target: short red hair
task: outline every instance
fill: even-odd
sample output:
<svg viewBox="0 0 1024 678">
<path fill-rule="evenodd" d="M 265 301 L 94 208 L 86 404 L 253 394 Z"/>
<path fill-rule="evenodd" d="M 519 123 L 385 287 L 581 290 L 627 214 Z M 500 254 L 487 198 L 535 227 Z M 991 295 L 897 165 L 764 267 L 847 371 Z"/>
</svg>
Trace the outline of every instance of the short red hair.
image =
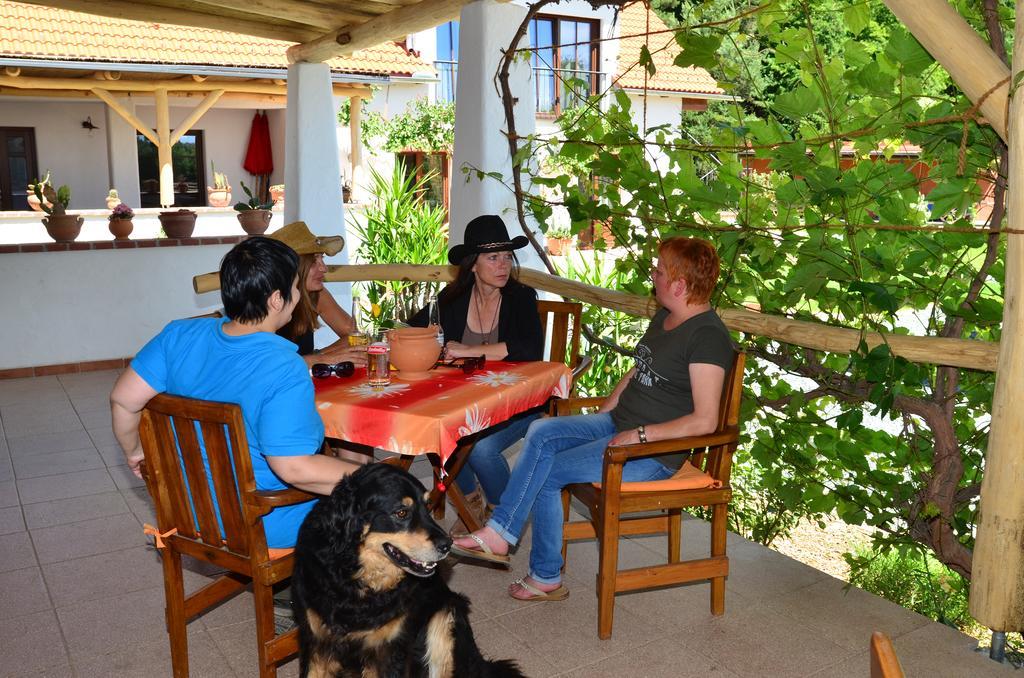
<svg viewBox="0 0 1024 678">
<path fill-rule="evenodd" d="M 659 244 L 658 249 L 659 260 L 663 265 L 670 280 L 686 280 L 688 293 L 686 301 L 690 304 L 698 304 L 707 303 L 717 282 L 720 270 L 720 264 L 716 249 L 710 242 L 699 238 L 678 236 L 666 239 Z"/>
</svg>

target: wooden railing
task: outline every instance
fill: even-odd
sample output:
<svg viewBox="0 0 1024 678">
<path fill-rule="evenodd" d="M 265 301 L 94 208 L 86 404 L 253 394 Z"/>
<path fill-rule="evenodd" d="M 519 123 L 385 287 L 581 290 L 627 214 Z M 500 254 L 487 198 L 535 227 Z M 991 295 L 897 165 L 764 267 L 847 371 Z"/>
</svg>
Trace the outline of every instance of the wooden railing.
<svg viewBox="0 0 1024 678">
<path fill-rule="evenodd" d="M 862 340 L 871 348 L 886 343 L 894 354 L 916 363 L 926 363 L 995 372 L 999 345 L 995 342 L 936 337 L 924 337 L 862 331 L 759 313 L 751 309 L 718 309 L 719 314 L 730 329 L 802 347 L 838 353 L 854 352 Z M 534 288 L 600 307 L 619 311 L 638 317 L 651 317 L 656 309 L 653 298 L 615 291 L 524 268 L 520 274 L 520 280 Z M 398 280 L 414 282 L 449 282 L 454 280 L 455 267 L 396 264 L 367 265 L 329 266 L 324 280 L 328 282 L 350 282 L 380 280 Z M 220 287 L 217 273 L 208 273 L 194 277 L 193 284 L 196 293 L 210 292 Z"/>
</svg>

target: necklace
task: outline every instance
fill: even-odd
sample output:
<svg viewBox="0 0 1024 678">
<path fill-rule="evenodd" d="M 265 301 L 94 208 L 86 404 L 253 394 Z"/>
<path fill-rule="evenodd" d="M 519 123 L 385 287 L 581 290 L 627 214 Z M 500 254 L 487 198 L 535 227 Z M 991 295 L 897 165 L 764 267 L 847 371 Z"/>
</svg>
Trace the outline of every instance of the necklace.
<svg viewBox="0 0 1024 678">
<path fill-rule="evenodd" d="M 476 307 L 478 315 L 478 320 L 480 324 L 481 334 L 483 338 L 483 345 L 489 344 L 491 340 L 491 336 L 494 332 L 497 323 L 498 313 L 501 302 L 501 297 L 499 292 L 498 302 L 495 306 L 488 328 L 485 330 L 483 311 L 483 305 L 482 296 L 478 289 L 474 287 Z"/>
</svg>

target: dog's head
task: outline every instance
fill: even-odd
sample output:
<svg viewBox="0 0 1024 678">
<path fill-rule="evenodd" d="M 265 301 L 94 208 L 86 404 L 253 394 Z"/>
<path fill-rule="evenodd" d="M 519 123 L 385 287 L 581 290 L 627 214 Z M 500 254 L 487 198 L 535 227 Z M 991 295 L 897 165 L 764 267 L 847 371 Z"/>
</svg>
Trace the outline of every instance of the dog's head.
<svg viewBox="0 0 1024 678">
<path fill-rule="evenodd" d="M 405 573 L 418 577 L 430 577 L 436 570 L 438 563 L 448 555 L 452 543 L 450 537 L 433 519 L 426 505 L 427 493 L 419 481 L 407 472 L 387 464 L 379 463 L 366 465 L 340 482 L 328 500 L 339 518 L 348 549 L 357 544 L 359 569 L 356 576 L 369 586 L 377 590 L 392 588 L 403 578 Z"/>
</svg>

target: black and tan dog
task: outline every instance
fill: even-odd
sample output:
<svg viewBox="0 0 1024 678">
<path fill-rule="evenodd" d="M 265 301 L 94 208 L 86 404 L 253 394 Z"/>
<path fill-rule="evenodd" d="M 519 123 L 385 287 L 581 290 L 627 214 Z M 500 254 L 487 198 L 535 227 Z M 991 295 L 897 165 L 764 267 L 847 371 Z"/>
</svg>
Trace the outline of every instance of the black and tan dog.
<svg viewBox="0 0 1024 678">
<path fill-rule="evenodd" d="M 340 482 L 329 498 L 320 501 L 303 523 L 297 541 L 292 585 L 293 607 L 300 638 L 300 669 L 302 677 L 399 677 L 460 678 L 515 677 L 523 675 L 512 661 L 488 661 L 479 653 L 468 618 L 469 602 L 466 597 L 450 590 L 436 567 L 448 555 L 452 540 L 432 518 L 426 506 L 424 488 L 411 474 L 386 464 L 369 464 Z"/>
</svg>

